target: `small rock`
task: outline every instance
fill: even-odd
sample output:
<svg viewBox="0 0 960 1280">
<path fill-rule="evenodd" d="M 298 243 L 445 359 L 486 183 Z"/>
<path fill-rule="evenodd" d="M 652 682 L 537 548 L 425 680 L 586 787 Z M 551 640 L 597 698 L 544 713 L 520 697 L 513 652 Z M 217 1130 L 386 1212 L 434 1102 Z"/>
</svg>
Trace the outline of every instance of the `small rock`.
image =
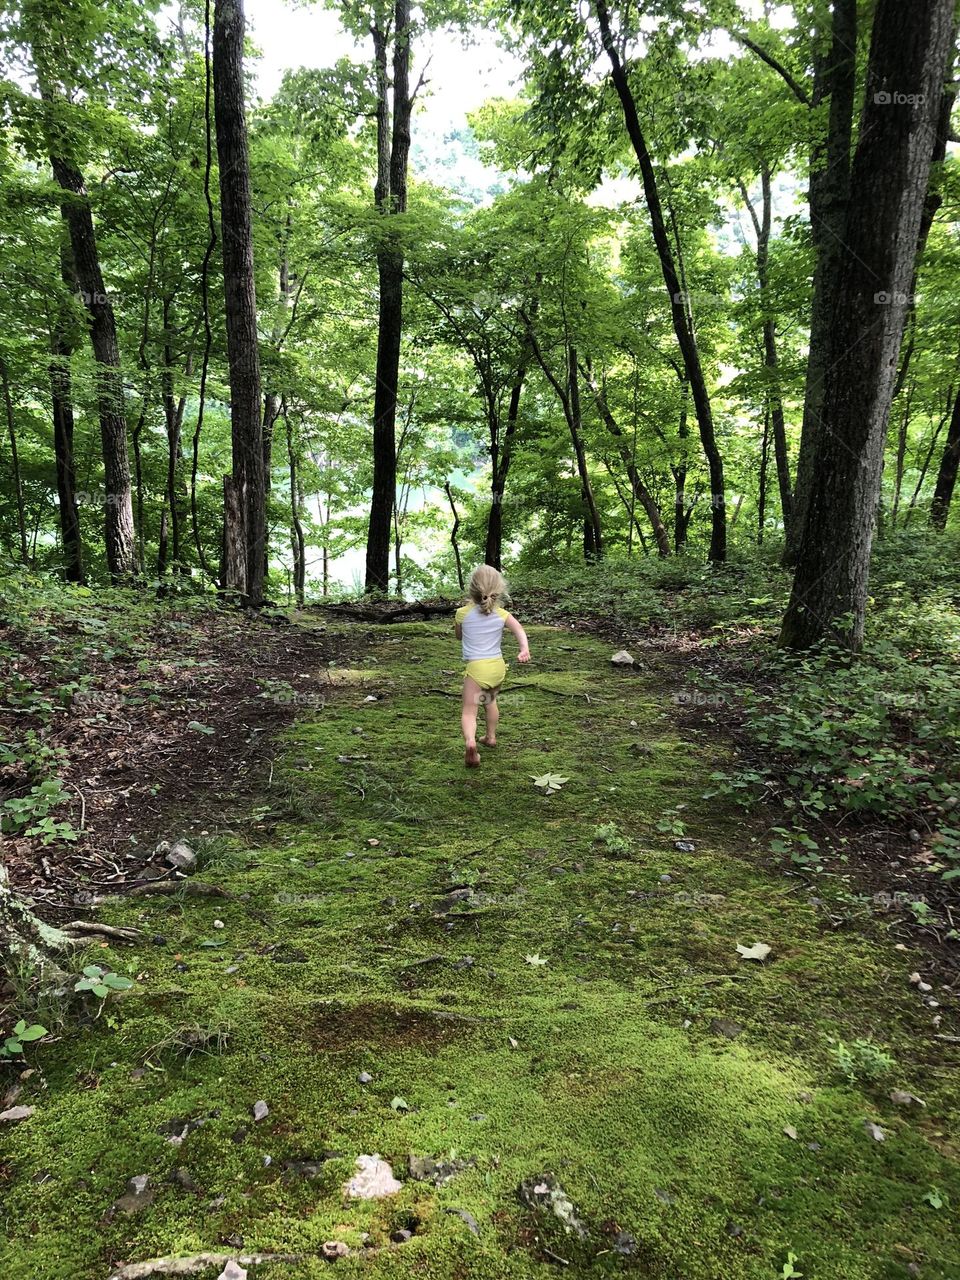
<svg viewBox="0 0 960 1280">
<path fill-rule="evenodd" d="M 321 1248 L 322 1255 L 326 1261 L 335 1261 L 340 1258 L 349 1256 L 350 1251 L 349 1246 L 345 1243 L 341 1241 L 325 1241 Z"/>
<path fill-rule="evenodd" d="M 267 1117 L 269 1113 L 269 1108 L 265 1101 L 259 1099 L 253 1106 L 253 1120 L 257 1122 Z"/>
<path fill-rule="evenodd" d="M 725 1230 L 728 1235 L 733 1238 L 738 1238 L 744 1234 L 744 1228 L 739 1224 L 730 1219 L 726 1224 Z"/>
<path fill-rule="evenodd" d="M 411 1239 L 414 1233 L 407 1229 L 399 1229 L 392 1232 L 389 1239 L 394 1243 L 403 1243 Z"/>
<path fill-rule="evenodd" d="M 217 1280 L 247 1280 L 248 1275 L 248 1271 L 242 1267 L 235 1259 L 229 1259 L 223 1270 L 217 1278 Z"/>
<path fill-rule="evenodd" d="M 453 1160 L 442 1162 L 429 1157 L 410 1155 L 408 1159 L 408 1170 L 410 1177 L 418 1181 L 429 1182 L 438 1187 L 443 1186 L 459 1173 L 474 1162 L 466 1160 Z"/>
<path fill-rule="evenodd" d="M 883 1129 L 876 1124 L 870 1121 L 864 1121 L 864 1127 L 866 1131 L 875 1141 L 882 1142 L 886 1141 L 886 1135 Z"/>
<path fill-rule="evenodd" d="M 695 842 L 688 840 L 676 840 L 674 846 L 678 851 L 685 852 L 694 852 L 696 848 Z"/>
<path fill-rule="evenodd" d="M 118 1212 L 130 1215 L 137 1213 L 148 1207 L 153 1201 L 155 1197 L 154 1191 L 148 1189 L 149 1175 L 145 1174 L 133 1177 L 128 1180 L 125 1193 L 114 1204 L 108 1214 L 109 1217 Z"/>
<path fill-rule="evenodd" d="M 348 1198 L 367 1199 L 377 1199 L 395 1194 L 402 1189 L 402 1185 L 394 1176 L 391 1166 L 378 1155 L 358 1155 L 356 1162 L 357 1173 L 343 1186 L 344 1193 Z"/>
<path fill-rule="evenodd" d="M 713 1018 L 709 1025 L 709 1029 L 712 1033 L 720 1035 L 732 1040 L 736 1038 L 741 1034 L 743 1029 L 741 1025 L 733 1021 L 723 1018 Z"/>
<path fill-rule="evenodd" d="M 225 928 L 225 925 L 223 921 L 219 919 L 215 919 L 213 922 L 213 929 L 221 930 Z"/>
<path fill-rule="evenodd" d="M 632 1256 L 636 1251 L 636 1239 L 628 1232 L 620 1230 L 614 1238 L 612 1244 L 614 1252 L 623 1256 Z"/>
<path fill-rule="evenodd" d="M 246 1126 L 240 1126 L 233 1132 L 231 1139 L 234 1143 L 238 1144 L 243 1142 L 247 1136 L 249 1131 Z"/>
<path fill-rule="evenodd" d="M 199 1189 L 188 1170 L 181 1167 L 173 1167 L 168 1176 L 167 1181 L 176 1186 L 188 1192 L 197 1192 Z"/>
<path fill-rule="evenodd" d="M 624 666 L 635 665 L 635 659 L 631 656 L 629 652 L 623 649 L 612 655 L 610 661 L 613 665 Z"/>
<path fill-rule="evenodd" d="M 17 1122 L 28 1118 L 35 1112 L 35 1108 L 31 1106 L 18 1105 L 9 1108 L 0 1113 L 0 1121 L 5 1122 Z"/>
<path fill-rule="evenodd" d="M 792 1140 L 798 1140 L 798 1133 L 795 1127 L 791 1126 L 784 1126 L 783 1133 Z"/>
<path fill-rule="evenodd" d="M 361 1085 L 365 1085 L 371 1083 L 374 1077 L 368 1072 L 362 1071 L 357 1075 L 357 1080 Z"/>
<path fill-rule="evenodd" d="M 165 860 L 172 867 L 184 873 L 188 873 L 196 869 L 197 855 L 185 841 L 178 841 L 165 852 Z"/>
<path fill-rule="evenodd" d="M 660 884 L 668 884 L 672 883 L 672 876 L 668 873 L 660 875 L 659 880 Z"/>
<path fill-rule="evenodd" d="M 153 945 L 160 946 L 165 946 L 167 943 L 167 939 L 165 935 L 158 934 L 152 936 L 151 941 Z"/>
</svg>

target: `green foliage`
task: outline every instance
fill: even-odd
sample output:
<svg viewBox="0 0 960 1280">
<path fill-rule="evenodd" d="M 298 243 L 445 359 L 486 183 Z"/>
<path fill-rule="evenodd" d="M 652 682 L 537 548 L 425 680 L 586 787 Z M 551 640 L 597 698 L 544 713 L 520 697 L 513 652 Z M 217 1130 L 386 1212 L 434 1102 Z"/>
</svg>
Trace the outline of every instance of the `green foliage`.
<svg viewBox="0 0 960 1280">
<path fill-rule="evenodd" d="M 75 992 L 89 992 L 101 999 L 105 999 L 111 991 L 118 991 L 130 989 L 133 985 L 133 980 L 97 965 L 89 965 L 84 968 L 82 975 L 77 981 L 74 987 Z"/>
<path fill-rule="evenodd" d="M 24 1019 L 20 1019 L 14 1026 L 11 1034 L 5 1037 L 0 1044 L 0 1058 L 17 1056 L 21 1054 L 25 1044 L 41 1039 L 47 1033 L 47 1029 L 39 1024 L 28 1024 Z"/>
<path fill-rule="evenodd" d="M 857 1039 L 848 1044 L 839 1039 L 831 1044 L 830 1051 L 836 1067 L 840 1074 L 851 1084 L 864 1083 L 875 1084 L 893 1071 L 896 1066 L 895 1058 L 868 1039 Z"/>
<path fill-rule="evenodd" d="M 616 856 L 626 856 L 631 852 L 632 844 L 629 838 L 623 834 L 615 822 L 611 821 L 597 825 L 594 830 L 594 840 L 602 844 L 607 851 Z"/>
</svg>

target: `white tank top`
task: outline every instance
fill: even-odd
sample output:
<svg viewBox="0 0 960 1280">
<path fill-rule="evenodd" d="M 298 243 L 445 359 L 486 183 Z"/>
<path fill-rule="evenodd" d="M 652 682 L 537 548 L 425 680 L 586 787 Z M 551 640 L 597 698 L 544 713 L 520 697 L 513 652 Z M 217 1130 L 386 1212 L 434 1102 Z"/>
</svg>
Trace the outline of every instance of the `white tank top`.
<svg viewBox="0 0 960 1280">
<path fill-rule="evenodd" d="M 476 604 L 464 605 L 456 614 L 456 621 L 462 628 L 462 658 L 467 661 L 501 657 L 501 643 L 505 620 L 509 615 L 507 611 L 501 607 L 496 607 L 488 614 L 484 614 Z"/>
</svg>

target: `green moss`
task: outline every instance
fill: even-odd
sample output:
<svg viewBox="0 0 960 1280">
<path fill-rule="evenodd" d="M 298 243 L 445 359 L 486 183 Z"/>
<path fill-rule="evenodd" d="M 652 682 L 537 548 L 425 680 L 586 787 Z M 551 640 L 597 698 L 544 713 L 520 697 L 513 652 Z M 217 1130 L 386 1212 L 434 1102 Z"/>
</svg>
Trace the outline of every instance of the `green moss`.
<svg viewBox="0 0 960 1280">
<path fill-rule="evenodd" d="M 316 1253 L 328 1238 L 373 1250 L 337 1263 L 338 1274 L 487 1279 L 543 1275 L 544 1245 L 582 1274 L 761 1280 L 778 1275 L 789 1250 L 809 1280 L 904 1278 L 912 1260 L 929 1276 L 960 1277 L 952 1224 L 960 1197 L 956 1160 L 940 1139 L 955 1109 L 955 1084 L 939 1063 L 928 1015 L 905 980 L 912 962 L 879 937 L 828 930 L 806 896 L 752 860 L 749 829 L 700 793 L 716 759 L 677 730 L 668 698 L 649 675 L 611 670 L 606 646 L 545 627 L 532 629 L 536 668 L 511 672 L 498 746 L 474 773 L 462 767 L 456 653 L 445 627 L 393 627 L 342 665 L 369 675 L 291 730 L 264 802 L 270 817 L 201 874 L 241 896 L 231 901 L 145 901 L 136 908 L 146 935 L 164 934 L 167 945 L 96 954 L 141 979 L 101 1020 L 42 1053 L 49 1088 L 35 1091 L 36 1115 L 6 1133 L 5 1280 L 99 1280 L 114 1261 L 215 1248 L 240 1235 L 245 1250 Z M 409 1154 L 460 1158 L 467 1166 L 442 1188 L 407 1179 L 397 1197 L 373 1204 L 343 1202 L 340 1190 L 360 1152 L 380 1152 L 402 1175 Z M 839 1081 L 828 1040 L 870 1035 L 898 1061 L 894 1083 L 928 1102 L 923 1116 Z M 581 1242 L 520 1203 L 519 1183 L 545 1171 L 555 1172 L 591 1233 Z M 141 1214 L 103 1218 L 131 1175 L 149 1172 L 157 1197 Z M 178 1031 L 197 1027 L 227 1035 L 220 1052 L 178 1050 Z M 595 841 L 595 826 L 613 820 L 630 843 L 628 855 Z M 693 852 L 677 850 L 662 817 L 678 807 Z M 775 948 L 765 965 L 739 960 L 736 945 L 761 940 Z M 530 779 L 547 769 L 570 778 L 558 794 L 543 797 Z M 321 1276 L 328 1264 L 307 1261 L 257 1274 Z M 175 1119 L 204 1119 L 177 1147 L 166 1130 Z M 324 1160 L 315 1179 L 285 1172 L 285 1161 Z M 174 1167 L 188 1170 L 198 1192 L 165 1181 Z M 935 1185 L 950 1197 L 940 1212 L 922 1198 Z M 630 1257 L 612 1249 L 619 1229 L 635 1239 Z M 742 1027 L 734 1041 L 716 1032 L 716 1018 Z M 271 1114 L 255 1125 L 251 1105 L 264 1098 Z M 445 1209 L 473 1214 L 479 1237 Z M 416 1228 L 409 1243 L 389 1243 L 397 1227 Z M 883 1126 L 882 1144 L 864 1129 L 866 1119 Z M 111 919 L 130 920 L 130 904 L 112 908 Z"/>
</svg>

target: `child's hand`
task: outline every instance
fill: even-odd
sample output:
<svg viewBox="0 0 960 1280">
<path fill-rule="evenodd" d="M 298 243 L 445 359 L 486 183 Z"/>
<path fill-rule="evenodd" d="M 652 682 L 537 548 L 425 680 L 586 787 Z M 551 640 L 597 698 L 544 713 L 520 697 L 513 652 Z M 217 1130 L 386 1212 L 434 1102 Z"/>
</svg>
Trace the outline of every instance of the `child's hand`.
<svg viewBox="0 0 960 1280">
<path fill-rule="evenodd" d="M 520 650 L 518 657 L 518 661 L 522 663 L 530 662 L 530 653 L 529 648 L 525 647 Z"/>
</svg>

